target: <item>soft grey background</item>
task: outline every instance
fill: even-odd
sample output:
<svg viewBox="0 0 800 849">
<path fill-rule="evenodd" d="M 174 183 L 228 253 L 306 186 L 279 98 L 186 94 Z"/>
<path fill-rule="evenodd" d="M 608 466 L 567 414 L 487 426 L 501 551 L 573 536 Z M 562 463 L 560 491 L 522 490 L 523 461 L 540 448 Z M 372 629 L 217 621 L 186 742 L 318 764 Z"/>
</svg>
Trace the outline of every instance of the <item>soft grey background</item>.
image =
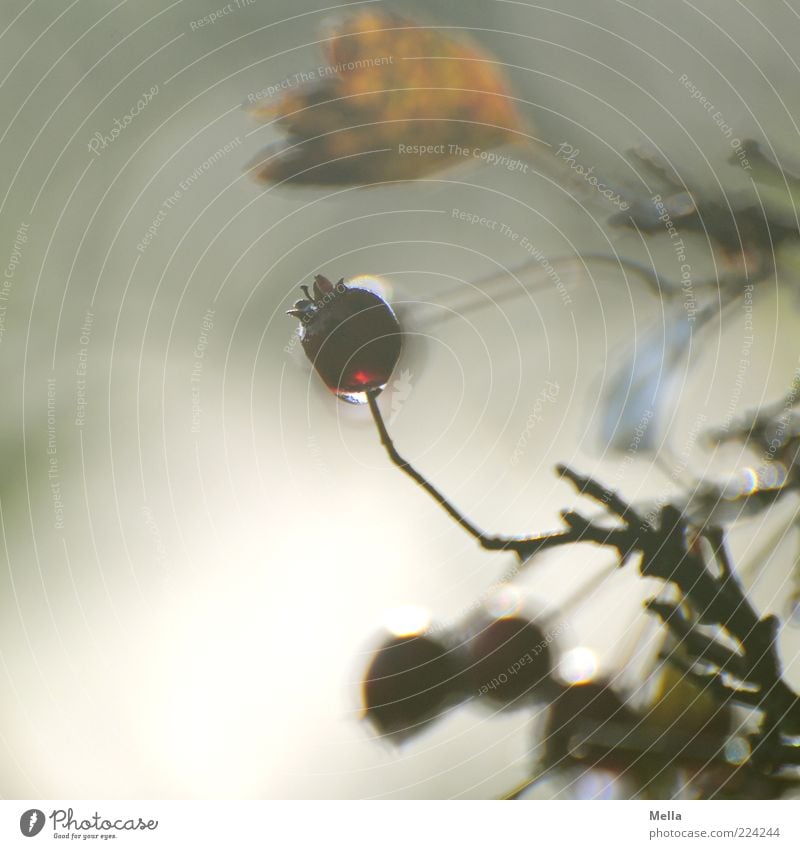
<svg viewBox="0 0 800 849">
<path fill-rule="evenodd" d="M 274 137 L 242 108 L 249 94 L 320 63 L 319 27 L 346 7 L 257 0 L 198 30 L 189 24 L 225 4 L 197 0 L 47 3 L 6 1 L 0 55 L 2 266 L 10 262 L 19 225 L 29 227 L 11 283 L 0 350 L 4 386 L 0 434 L 0 794 L 9 797 L 484 797 L 502 794 L 525 776 L 533 721 L 524 713 L 496 716 L 469 705 L 399 752 L 383 747 L 358 720 L 358 681 L 387 612 L 403 603 L 424 606 L 437 621 L 454 621 L 513 563 L 483 553 L 386 461 L 364 411 L 339 404 L 319 387 L 302 358 L 284 353 L 294 327 L 282 314 L 313 275 L 382 274 L 421 330 L 408 347 L 411 392 L 391 426 L 397 441 L 477 522 L 496 531 L 521 532 L 552 527 L 573 496 L 551 473 L 557 461 L 602 474 L 631 497 L 659 496 L 668 477 L 645 456 L 624 467 L 598 440 L 596 405 L 625 346 L 662 314 L 660 305 L 637 281 L 609 268 L 561 270 L 572 297 L 568 308 L 535 266 L 522 276 L 534 289 L 438 326 L 436 302 L 503 267 L 524 264 L 527 254 L 507 238 L 453 219 L 453 208 L 475 211 L 524 232 L 548 257 L 607 248 L 646 258 L 636 237 L 609 229 L 595 207 L 571 202 L 563 181 L 476 165 L 416 185 L 364 191 L 265 190 L 243 172 L 249 160 Z M 730 142 L 677 79 L 686 73 L 743 139 L 755 137 L 785 157 L 798 147 L 800 10 L 795 2 L 462 2 L 393 3 L 394 10 L 467 33 L 501 61 L 540 140 L 581 148 L 580 160 L 634 190 L 643 186 L 623 156 L 634 145 L 663 152 L 687 181 L 711 190 L 748 191 L 747 174 L 728 163 Z M 628 572 L 614 573 L 578 611 L 557 613 L 559 605 L 609 558 L 588 551 L 544 562 L 520 581 L 529 607 L 569 621 L 560 645 L 593 649 L 601 671 L 633 687 L 655 634 L 638 601 L 655 590 Z M 665 434 L 671 451 L 684 457 L 686 483 L 705 463 L 701 449 L 683 450 L 699 409 L 718 420 L 732 399 L 743 325 L 740 313 L 709 334 Z M 753 306 L 757 340 L 737 410 L 782 394 L 797 363 L 796 280 L 760 289 Z M 144 253 L 135 248 L 164 202 L 199 164 L 236 138 L 242 142 L 201 175 L 174 205 Z M 785 555 L 754 587 L 760 606 L 783 614 L 789 560 Z M 105 133 L 155 84 L 159 94 L 98 157 L 86 147 L 95 132 Z M 560 384 L 518 463 L 510 460 L 546 379 Z M 214 311 L 197 385 L 202 412 L 193 433 L 191 379 L 208 309 Z M 735 539 L 739 559 L 755 558 L 760 519 Z M 75 425 L 81 350 L 87 364 L 85 425 Z M 677 271 L 667 240 L 654 240 L 654 255 L 668 277 Z M 695 274 L 711 270 L 708 250 L 699 239 L 691 247 Z M 789 628 L 782 637 L 790 678 L 800 684 Z M 64 527 L 56 519 L 52 482 L 59 483 Z M 56 392 L 48 440 L 48 379 Z M 87 311 L 93 315 L 89 340 L 82 338 Z"/>
</svg>

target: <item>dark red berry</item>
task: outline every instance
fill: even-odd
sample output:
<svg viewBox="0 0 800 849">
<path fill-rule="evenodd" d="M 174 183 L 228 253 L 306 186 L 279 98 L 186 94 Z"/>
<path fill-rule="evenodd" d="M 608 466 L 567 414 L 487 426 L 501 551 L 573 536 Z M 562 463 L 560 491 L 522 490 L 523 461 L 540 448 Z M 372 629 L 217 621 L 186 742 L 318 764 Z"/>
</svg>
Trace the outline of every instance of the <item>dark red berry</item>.
<svg viewBox="0 0 800 849">
<path fill-rule="evenodd" d="M 533 700 L 547 697 L 553 686 L 551 677 L 552 663 L 550 646 L 552 642 L 536 624 L 521 616 L 490 619 L 482 618 L 475 623 L 465 644 L 467 659 L 466 673 L 474 694 L 503 706 L 525 707 Z"/>
<path fill-rule="evenodd" d="M 547 761 L 557 763 L 581 746 L 592 734 L 600 729 L 606 729 L 609 734 L 616 728 L 635 727 L 638 723 L 637 717 L 624 703 L 620 696 L 604 681 L 567 686 L 553 702 L 549 712 L 544 741 Z"/>
<path fill-rule="evenodd" d="M 387 383 L 400 355 L 401 345 L 401 329 L 393 311 L 380 296 L 366 289 L 346 286 L 342 279 L 335 285 L 319 274 L 315 279 L 312 296 L 307 287 L 301 287 L 307 297 L 296 302 L 289 314 L 301 320 L 300 339 L 306 354 L 317 372 L 330 389 L 346 400 L 364 402 L 366 393 L 380 391 Z"/>
<path fill-rule="evenodd" d="M 397 741 L 413 736 L 441 713 L 443 709 L 459 699 L 459 666 L 455 653 L 433 637 L 419 636 L 391 637 L 376 652 L 370 664 L 363 683 L 363 698 L 367 716 L 381 734 L 393 737 Z"/>
</svg>

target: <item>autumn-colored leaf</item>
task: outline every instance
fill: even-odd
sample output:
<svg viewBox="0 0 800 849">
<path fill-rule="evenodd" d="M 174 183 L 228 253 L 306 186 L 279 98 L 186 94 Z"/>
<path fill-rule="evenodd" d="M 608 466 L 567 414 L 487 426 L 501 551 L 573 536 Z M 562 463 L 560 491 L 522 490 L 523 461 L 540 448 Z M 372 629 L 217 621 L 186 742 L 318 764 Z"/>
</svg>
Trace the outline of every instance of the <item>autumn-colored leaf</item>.
<svg viewBox="0 0 800 849">
<path fill-rule="evenodd" d="M 361 11 L 334 28 L 325 43 L 325 65 L 289 80 L 279 97 L 254 109 L 258 118 L 273 121 L 286 135 L 285 142 L 262 153 L 256 165 L 258 175 L 263 181 L 331 185 L 355 185 L 420 178 L 500 145 L 525 141 L 522 124 L 499 65 L 470 43 L 445 36 L 442 32 L 385 12 Z"/>
</svg>

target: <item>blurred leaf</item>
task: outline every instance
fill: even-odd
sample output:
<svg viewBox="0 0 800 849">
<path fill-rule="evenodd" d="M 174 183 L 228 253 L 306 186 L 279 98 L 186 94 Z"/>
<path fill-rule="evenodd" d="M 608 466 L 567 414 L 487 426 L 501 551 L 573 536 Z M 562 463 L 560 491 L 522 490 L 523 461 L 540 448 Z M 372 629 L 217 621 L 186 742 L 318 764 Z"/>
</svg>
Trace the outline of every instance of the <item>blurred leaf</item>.
<svg viewBox="0 0 800 849">
<path fill-rule="evenodd" d="M 474 161 L 472 153 L 512 142 L 525 143 L 526 136 L 498 64 L 469 42 L 449 38 L 436 30 L 393 15 L 369 10 L 357 13 L 332 30 L 325 45 L 325 65 L 313 72 L 313 79 L 286 89 L 277 101 L 254 108 L 256 117 L 272 121 L 288 135 L 285 142 L 264 151 L 254 165 L 261 181 L 318 185 L 359 185 L 385 181 L 415 179 L 461 162 Z M 404 150 L 415 145 L 429 150 L 422 153 Z"/>
<path fill-rule="evenodd" d="M 630 451 L 632 446 L 643 452 L 655 450 L 662 435 L 664 415 L 673 407 L 683 379 L 680 369 L 695 326 L 687 321 L 684 308 L 677 306 L 664 313 L 663 320 L 650 328 L 635 343 L 629 355 L 611 378 L 604 396 L 600 426 L 603 445 L 620 452 Z"/>
</svg>

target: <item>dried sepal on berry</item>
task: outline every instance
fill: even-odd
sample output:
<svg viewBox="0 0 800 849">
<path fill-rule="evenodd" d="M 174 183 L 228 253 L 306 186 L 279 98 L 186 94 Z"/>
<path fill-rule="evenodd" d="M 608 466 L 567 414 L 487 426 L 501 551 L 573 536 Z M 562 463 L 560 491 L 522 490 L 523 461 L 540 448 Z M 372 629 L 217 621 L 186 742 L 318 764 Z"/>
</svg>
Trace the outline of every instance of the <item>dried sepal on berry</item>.
<svg viewBox="0 0 800 849">
<path fill-rule="evenodd" d="M 288 314 L 301 320 L 300 341 L 309 360 L 328 388 L 345 400 L 361 403 L 366 402 L 366 392 L 378 393 L 387 383 L 400 355 L 402 340 L 400 325 L 388 304 L 377 294 L 364 288 L 348 286 L 340 279 L 336 285 L 322 275 L 316 275 L 312 293 L 307 286 L 302 287 L 305 297 L 297 301 Z"/>
</svg>

